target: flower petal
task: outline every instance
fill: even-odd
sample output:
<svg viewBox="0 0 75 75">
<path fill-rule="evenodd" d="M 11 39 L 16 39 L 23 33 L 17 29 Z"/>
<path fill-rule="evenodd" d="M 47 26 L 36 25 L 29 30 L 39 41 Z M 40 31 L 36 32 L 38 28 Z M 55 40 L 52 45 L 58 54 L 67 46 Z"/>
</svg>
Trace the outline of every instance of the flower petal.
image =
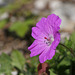
<svg viewBox="0 0 75 75">
<path fill-rule="evenodd" d="M 35 27 L 34 27 L 32 29 L 32 35 L 31 33 L 32 37 L 34 37 L 36 39 L 42 39 L 48 35 L 45 35 L 39 28 Z"/>
<path fill-rule="evenodd" d="M 35 47 L 38 43 L 38 41 L 36 39 L 28 48 L 28 50 L 30 50 Z"/>
<path fill-rule="evenodd" d="M 31 48 L 31 52 L 30 56 L 32 57 L 37 55 L 41 53 L 46 47 L 46 45 L 44 44 L 40 44 L 36 45 L 32 50 Z"/>
<path fill-rule="evenodd" d="M 35 46 L 39 44 L 43 44 L 43 41 L 41 40 L 36 40 L 27 48 L 30 50 L 35 47 Z"/>
<path fill-rule="evenodd" d="M 48 55 L 47 58 L 48 60 L 52 59 L 52 58 L 55 54 L 55 50 L 51 49 L 53 50 L 48 50 L 50 51 L 46 54 Z"/>
<path fill-rule="evenodd" d="M 35 40 L 30 47 L 27 48 L 31 51 L 30 57 L 31 56 L 32 57 L 37 55 L 40 54 L 45 48 L 46 46 L 47 45 L 42 42 L 44 41 Z"/>
<path fill-rule="evenodd" d="M 58 45 L 60 41 L 60 34 L 61 33 L 57 32 L 56 33 L 54 36 L 54 40 L 51 46 L 51 49 L 56 49 L 56 48 Z"/>
<path fill-rule="evenodd" d="M 48 16 L 47 19 L 50 25 L 53 25 L 51 26 L 57 30 L 59 30 L 61 28 L 59 27 L 61 23 L 61 19 L 57 16 L 54 14 L 52 14 Z"/>
<path fill-rule="evenodd" d="M 40 64 L 41 63 L 42 63 L 46 61 L 48 58 L 48 60 L 52 59 L 52 58 L 55 54 L 55 50 L 53 50 L 47 49 L 49 50 L 44 50 L 39 57 Z"/>
<path fill-rule="evenodd" d="M 52 34 L 53 32 L 52 26 L 48 23 L 47 18 L 44 18 L 44 17 L 36 24 L 36 28 L 37 27 L 46 35 Z"/>
<path fill-rule="evenodd" d="M 46 47 L 42 53 L 40 54 L 39 59 L 40 63 L 42 63 L 46 61 L 47 60 L 47 56 L 49 55 L 46 55 L 49 49 L 49 47 Z"/>
</svg>

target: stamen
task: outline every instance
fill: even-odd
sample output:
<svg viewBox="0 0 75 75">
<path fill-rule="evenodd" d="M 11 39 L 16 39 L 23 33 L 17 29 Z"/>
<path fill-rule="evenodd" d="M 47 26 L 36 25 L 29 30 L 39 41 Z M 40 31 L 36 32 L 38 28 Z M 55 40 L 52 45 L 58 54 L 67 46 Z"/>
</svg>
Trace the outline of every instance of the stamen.
<svg viewBox="0 0 75 75">
<path fill-rule="evenodd" d="M 51 37 L 46 38 L 48 37 L 44 37 L 45 40 L 44 41 L 45 44 L 47 44 L 47 46 L 50 46 L 51 44 L 54 40 L 54 38 L 50 36 Z"/>
<path fill-rule="evenodd" d="M 44 39 L 47 39 L 45 36 Z"/>
<path fill-rule="evenodd" d="M 48 41 L 52 41 L 49 39 L 51 38 L 47 39 Z"/>
</svg>

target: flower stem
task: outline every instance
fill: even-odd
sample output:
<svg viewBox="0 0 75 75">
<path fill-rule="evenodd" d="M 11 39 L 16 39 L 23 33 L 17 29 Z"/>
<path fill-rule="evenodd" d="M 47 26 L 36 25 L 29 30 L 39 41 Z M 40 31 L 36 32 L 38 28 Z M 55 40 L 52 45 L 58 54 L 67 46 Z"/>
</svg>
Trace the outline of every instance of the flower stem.
<svg viewBox="0 0 75 75">
<path fill-rule="evenodd" d="M 58 44 L 64 47 L 71 52 L 71 53 L 75 58 L 75 55 L 72 49 L 73 48 L 68 48 L 68 47 L 61 43 Z"/>
</svg>

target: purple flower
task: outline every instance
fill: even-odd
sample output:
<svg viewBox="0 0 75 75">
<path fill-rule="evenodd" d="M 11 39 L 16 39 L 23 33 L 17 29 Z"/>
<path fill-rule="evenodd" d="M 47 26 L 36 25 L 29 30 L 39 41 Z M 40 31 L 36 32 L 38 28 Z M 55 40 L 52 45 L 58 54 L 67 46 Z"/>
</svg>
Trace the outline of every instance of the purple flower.
<svg viewBox="0 0 75 75">
<path fill-rule="evenodd" d="M 37 55 L 40 54 L 39 57 L 40 64 L 41 63 L 42 63 L 46 61 L 48 58 L 48 60 L 52 59 L 52 58 L 55 54 L 55 52 L 56 48 L 60 41 L 60 33 L 57 31 L 61 28 L 59 27 L 61 23 L 61 19 L 57 16 L 54 14 L 49 15 L 47 18 L 45 18 L 43 17 L 36 25 L 36 27 L 33 27 L 32 30 L 32 35 L 31 33 L 32 36 L 35 40 L 31 46 L 27 48 L 31 51 L 30 57 L 31 56 L 32 57 Z"/>
</svg>

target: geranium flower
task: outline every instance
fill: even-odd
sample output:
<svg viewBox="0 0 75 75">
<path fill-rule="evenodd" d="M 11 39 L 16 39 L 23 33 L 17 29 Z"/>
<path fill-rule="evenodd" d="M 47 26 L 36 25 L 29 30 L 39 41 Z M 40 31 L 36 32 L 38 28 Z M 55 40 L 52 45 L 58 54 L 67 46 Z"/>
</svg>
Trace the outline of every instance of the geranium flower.
<svg viewBox="0 0 75 75">
<path fill-rule="evenodd" d="M 60 41 L 60 33 L 57 31 L 61 28 L 59 27 L 61 23 L 61 19 L 57 16 L 54 14 L 49 15 L 47 18 L 45 18 L 43 17 L 36 25 L 36 27 L 32 27 L 32 35 L 31 33 L 32 36 L 35 40 L 30 47 L 27 48 L 31 51 L 30 57 L 31 56 L 32 57 L 37 55 L 40 54 L 39 57 L 40 64 L 41 63 L 42 63 L 46 61 L 48 58 L 48 60 L 52 59 L 52 58 L 55 54 L 56 48 Z"/>
</svg>

